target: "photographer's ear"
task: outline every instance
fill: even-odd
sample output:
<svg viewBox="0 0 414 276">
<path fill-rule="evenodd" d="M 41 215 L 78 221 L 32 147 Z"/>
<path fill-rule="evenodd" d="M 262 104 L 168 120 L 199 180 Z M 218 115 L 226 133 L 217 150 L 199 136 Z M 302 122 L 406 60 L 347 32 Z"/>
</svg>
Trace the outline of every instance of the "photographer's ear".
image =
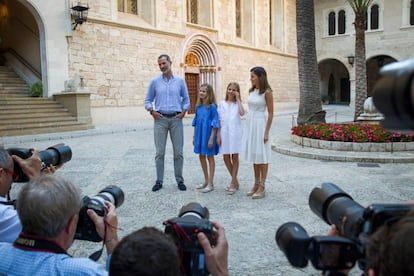
<svg viewBox="0 0 414 276">
<path fill-rule="evenodd" d="M 375 276 L 375 273 L 373 269 L 368 269 L 368 276 Z"/>
</svg>

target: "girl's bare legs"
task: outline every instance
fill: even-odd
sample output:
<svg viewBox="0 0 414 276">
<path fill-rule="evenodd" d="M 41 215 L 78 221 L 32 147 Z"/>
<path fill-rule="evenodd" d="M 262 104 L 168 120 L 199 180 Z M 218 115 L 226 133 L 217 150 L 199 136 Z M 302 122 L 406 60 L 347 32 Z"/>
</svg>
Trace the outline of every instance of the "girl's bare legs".
<svg viewBox="0 0 414 276">
<path fill-rule="evenodd" d="M 208 184 L 209 182 L 208 171 L 207 166 L 206 155 L 201 155 L 200 153 L 199 158 L 200 162 L 204 176 L 205 179 L 203 184 L 199 184 L 201 185 L 197 186 L 197 189 L 201 189 L 205 188 Z"/>
<path fill-rule="evenodd" d="M 238 174 L 239 166 L 239 156 L 238 154 L 234 154 L 231 156 L 232 162 L 232 172 L 231 170 L 232 182 L 233 188 L 238 189 L 239 189 L 239 183 L 237 178 Z"/>
<path fill-rule="evenodd" d="M 209 165 L 209 178 L 207 174 L 207 177 L 208 185 L 203 189 L 200 191 L 204 193 L 210 192 L 214 190 L 214 182 L 215 166 L 215 162 L 214 155 L 210 155 L 212 156 L 207 156 L 207 158 Z M 207 172 L 207 164 L 206 166 L 206 174 Z"/>
<path fill-rule="evenodd" d="M 223 160 L 228 171 L 231 176 L 233 176 L 232 171 L 233 173 L 233 165 L 232 163 L 230 154 L 224 154 L 223 156 Z M 233 183 L 233 178 L 232 181 L 228 187 L 226 187 L 226 190 L 229 190 L 231 187 Z"/>
<path fill-rule="evenodd" d="M 257 190 L 261 182 L 261 179 L 260 168 L 259 164 L 253 164 L 254 173 L 255 181 L 253 188 L 247 193 L 247 196 L 252 196 Z"/>
</svg>

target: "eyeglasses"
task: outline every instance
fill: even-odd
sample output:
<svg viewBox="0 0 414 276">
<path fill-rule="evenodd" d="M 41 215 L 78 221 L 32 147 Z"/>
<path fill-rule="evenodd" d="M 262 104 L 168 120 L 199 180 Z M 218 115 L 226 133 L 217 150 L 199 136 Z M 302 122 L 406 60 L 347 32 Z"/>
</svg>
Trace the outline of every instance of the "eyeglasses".
<svg viewBox="0 0 414 276">
<path fill-rule="evenodd" d="M 18 178 L 19 176 L 18 174 L 13 171 L 10 170 L 6 168 L 0 168 L 2 169 L 7 173 L 11 175 L 12 175 L 13 179 L 13 180 Z"/>
</svg>

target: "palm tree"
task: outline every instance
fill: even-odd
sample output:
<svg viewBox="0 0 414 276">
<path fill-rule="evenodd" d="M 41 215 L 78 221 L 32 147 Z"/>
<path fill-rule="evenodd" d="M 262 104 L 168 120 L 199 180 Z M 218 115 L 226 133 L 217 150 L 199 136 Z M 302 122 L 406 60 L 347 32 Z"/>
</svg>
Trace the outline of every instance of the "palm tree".
<svg viewBox="0 0 414 276">
<path fill-rule="evenodd" d="M 315 39 L 314 12 L 314 0 L 296 0 L 296 19 L 297 37 L 298 59 L 299 84 L 300 92 L 300 97 L 298 117 L 297 122 L 300 124 L 316 122 L 325 122 L 325 111 L 322 110 L 322 105 L 320 96 L 319 85 L 318 71 L 316 54 Z"/>
<path fill-rule="evenodd" d="M 355 14 L 354 29 L 355 27 L 355 103 L 354 120 L 356 120 L 359 115 L 363 113 L 363 108 L 364 102 L 367 97 L 367 89 L 366 66 L 366 56 L 365 39 L 365 35 L 366 17 L 369 6 L 372 4 L 373 0 L 347 0 L 353 10 Z"/>
</svg>

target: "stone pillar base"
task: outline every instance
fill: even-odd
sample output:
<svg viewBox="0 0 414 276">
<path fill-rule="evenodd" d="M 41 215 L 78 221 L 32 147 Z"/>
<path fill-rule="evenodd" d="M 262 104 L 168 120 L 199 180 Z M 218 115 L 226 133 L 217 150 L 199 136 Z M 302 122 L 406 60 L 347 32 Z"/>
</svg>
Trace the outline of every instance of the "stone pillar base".
<svg viewBox="0 0 414 276">
<path fill-rule="evenodd" d="M 76 117 L 78 121 L 87 124 L 92 124 L 91 112 L 90 107 L 90 93 L 84 92 L 64 92 L 53 95 L 54 99 L 63 105 L 71 113 Z"/>
</svg>

